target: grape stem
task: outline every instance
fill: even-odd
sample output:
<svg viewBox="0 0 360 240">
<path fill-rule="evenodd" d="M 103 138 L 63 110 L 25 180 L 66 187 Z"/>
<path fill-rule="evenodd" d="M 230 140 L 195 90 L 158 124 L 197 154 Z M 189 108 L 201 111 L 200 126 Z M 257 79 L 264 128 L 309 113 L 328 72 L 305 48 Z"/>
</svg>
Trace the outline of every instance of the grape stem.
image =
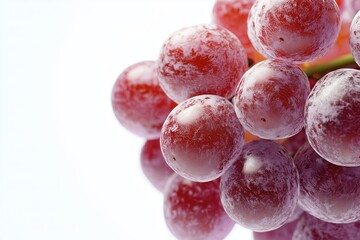
<svg viewBox="0 0 360 240">
<path fill-rule="evenodd" d="M 303 70 L 307 75 L 310 78 L 318 79 L 328 72 L 350 65 L 355 64 L 355 60 L 351 54 L 347 54 L 347 55 L 342 56 L 327 63 L 315 65 L 314 66 L 306 67 Z"/>
</svg>

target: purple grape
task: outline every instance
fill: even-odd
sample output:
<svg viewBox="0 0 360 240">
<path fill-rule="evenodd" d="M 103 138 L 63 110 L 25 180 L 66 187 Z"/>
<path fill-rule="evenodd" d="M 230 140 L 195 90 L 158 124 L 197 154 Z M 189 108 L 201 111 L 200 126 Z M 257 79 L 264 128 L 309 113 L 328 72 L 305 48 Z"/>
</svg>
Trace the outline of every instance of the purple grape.
<svg viewBox="0 0 360 240">
<path fill-rule="evenodd" d="M 306 103 L 305 110 L 305 128 L 309 143 L 320 156 L 334 164 L 346 166 L 360 166 L 360 80 L 360 71 L 353 69 L 340 69 L 329 73 L 319 80 L 312 90 Z"/>
<path fill-rule="evenodd" d="M 220 190 L 222 203 L 226 211 L 232 219 L 242 226 L 251 230 L 259 232 L 270 231 L 281 227 L 293 213 L 297 205 L 299 190 L 299 183 L 298 174 L 292 158 L 286 150 L 280 145 L 274 142 L 267 140 L 257 140 L 245 144 L 242 153 L 236 162 L 225 172 L 221 178 Z"/>
<path fill-rule="evenodd" d="M 310 214 L 322 220 L 334 223 L 348 223 L 360 220 L 360 167 L 346 167 L 335 165 L 327 161 L 318 155 L 307 142 L 295 155 L 295 163 L 299 173 L 300 179 L 300 192 L 299 203 L 300 207 Z"/>
</svg>

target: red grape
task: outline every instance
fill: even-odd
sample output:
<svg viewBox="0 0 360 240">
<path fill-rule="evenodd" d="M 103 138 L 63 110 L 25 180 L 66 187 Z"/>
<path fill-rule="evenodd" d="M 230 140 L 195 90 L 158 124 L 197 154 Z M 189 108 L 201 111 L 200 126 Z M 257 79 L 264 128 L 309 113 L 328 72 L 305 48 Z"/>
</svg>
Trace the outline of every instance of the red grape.
<svg viewBox="0 0 360 240">
<path fill-rule="evenodd" d="M 240 156 L 236 162 L 222 175 L 220 187 L 221 200 L 224 207 L 229 216 L 239 224 L 253 231 L 261 232 L 274 230 L 282 226 L 293 213 L 297 205 L 299 190 L 299 180 L 297 171 L 292 158 L 286 150 L 281 145 L 269 140 L 256 140 L 251 142 L 246 143 Z"/>
<path fill-rule="evenodd" d="M 160 83 L 165 92 L 170 98 L 179 103 L 193 96 L 204 94 L 215 94 L 229 99 L 233 96 L 236 87 L 240 79 L 247 67 L 247 60 L 246 53 L 238 38 L 232 33 L 226 29 L 215 25 L 197 25 L 179 30 L 170 36 L 162 46 L 158 62 Z"/>
<path fill-rule="evenodd" d="M 346 166 L 359 166 L 360 164 L 360 107 L 360 71 L 352 69 L 340 69 L 329 73 L 319 80 L 311 92 L 307 101 L 305 108 L 305 128 L 308 140 L 313 148 L 320 156 L 334 164 Z"/>
<path fill-rule="evenodd" d="M 118 120 L 126 129 L 139 136 L 148 139 L 154 139 L 159 138 L 162 125 L 169 113 L 176 105 L 173 101 L 169 99 L 160 87 L 157 75 L 156 61 L 144 61 L 132 65 L 125 69 L 120 75 L 113 86 L 112 93 L 112 105 L 115 115 Z"/>
<path fill-rule="evenodd" d="M 169 180 L 164 191 L 164 214 L 167 225 L 173 235 L 182 240 L 220 240 L 225 238 L 232 229 L 235 223 L 228 217 L 221 204 L 219 192 L 219 181 L 217 180 L 204 183 L 198 182 L 193 182 L 178 175 L 174 174 Z"/>
<path fill-rule="evenodd" d="M 297 153 L 295 157 L 295 163 L 299 172 L 300 180 L 300 192 L 299 203 L 300 207 L 310 214 L 322 220 L 334 223 L 348 223 L 360 220 L 360 167 L 346 167 L 335 165 L 325 160 L 318 155 L 307 142 Z"/>
<path fill-rule="evenodd" d="M 274 1 L 260 0 L 254 17 L 255 27 L 255 33 L 258 40 L 265 52 L 273 58 L 282 59 L 288 61 L 301 62 L 305 62 L 314 60 L 325 54 L 334 44 L 338 36 L 340 28 L 340 12 L 335 0 L 325 0 L 321 1 L 315 0 L 278 0 Z"/>
<path fill-rule="evenodd" d="M 260 0 L 256 0 L 252 6 L 248 15 L 247 26 L 247 33 L 250 41 L 255 49 L 262 55 L 266 58 L 270 59 L 272 57 L 266 53 L 262 47 L 256 35 L 255 26 L 255 17 L 258 5 L 259 5 Z"/>
<path fill-rule="evenodd" d="M 166 161 L 173 170 L 184 177 L 194 181 L 210 181 L 217 178 L 223 174 L 237 158 L 241 152 L 244 140 L 243 139 L 244 135 L 243 128 L 237 118 L 232 104 L 226 99 L 222 97 L 214 95 L 201 95 L 189 99 L 181 103 L 170 113 L 163 126 L 161 136 L 161 147 Z"/>
<path fill-rule="evenodd" d="M 262 138 L 269 139 L 278 139 L 288 137 L 296 134 L 303 128 L 304 122 L 304 106 L 310 90 L 309 80 L 303 71 L 295 65 L 278 60 L 266 60 L 257 64 L 247 71 L 242 78 L 238 86 L 234 100 L 236 112 L 243 127 L 253 134 Z"/>
<path fill-rule="evenodd" d="M 213 6 L 212 17 L 212 22 L 225 28 L 229 30 L 237 36 L 242 44 L 246 51 L 248 56 L 254 52 L 254 48 L 251 43 L 248 37 L 247 30 L 247 21 L 249 12 L 255 0 L 217 0 Z"/>
<path fill-rule="evenodd" d="M 162 192 L 164 188 L 167 181 L 174 172 L 168 165 L 165 161 L 161 151 L 159 138 L 154 140 L 147 140 L 142 148 L 140 157 L 141 167 L 144 173 L 147 178 L 158 190 Z"/>
</svg>

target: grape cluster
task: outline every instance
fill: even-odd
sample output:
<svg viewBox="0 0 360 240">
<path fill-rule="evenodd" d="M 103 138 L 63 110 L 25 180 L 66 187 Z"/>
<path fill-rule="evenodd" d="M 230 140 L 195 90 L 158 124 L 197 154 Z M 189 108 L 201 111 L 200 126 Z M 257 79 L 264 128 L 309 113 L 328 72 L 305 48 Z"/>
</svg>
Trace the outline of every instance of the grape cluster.
<svg viewBox="0 0 360 240">
<path fill-rule="evenodd" d="M 144 173 L 157 189 L 164 194 L 164 216 L 169 229 L 176 238 L 194 240 L 223 240 L 236 223 L 254 232 L 254 240 L 311 240 L 360 239 L 360 69 L 360 5 L 358 0 L 216 0 L 212 14 L 212 22 L 184 28 L 175 32 L 164 41 L 157 60 L 135 63 L 121 73 L 112 89 L 112 104 L 115 115 L 121 124 L 130 131 L 147 140 L 141 151 L 141 165 Z"/>
</svg>

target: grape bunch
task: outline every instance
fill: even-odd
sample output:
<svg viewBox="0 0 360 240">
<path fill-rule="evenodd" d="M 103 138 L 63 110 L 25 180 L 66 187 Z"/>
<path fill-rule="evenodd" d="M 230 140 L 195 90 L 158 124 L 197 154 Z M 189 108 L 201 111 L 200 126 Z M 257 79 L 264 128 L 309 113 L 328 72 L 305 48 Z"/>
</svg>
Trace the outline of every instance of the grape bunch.
<svg viewBox="0 0 360 240">
<path fill-rule="evenodd" d="M 360 5 L 358 0 L 216 0 L 211 15 L 211 22 L 183 28 L 176 31 L 164 41 L 157 60 L 135 63 L 123 71 L 116 81 L 112 90 L 112 105 L 116 117 L 123 127 L 146 140 L 140 155 L 142 170 L 149 180 L 164 196 L 164 217 L 170 231 L 177 239 L 196 240 L 224 240 L 235 224 L 251 230 L 255 240 L 311 240 L 360 239 Z"/>
</svg>

